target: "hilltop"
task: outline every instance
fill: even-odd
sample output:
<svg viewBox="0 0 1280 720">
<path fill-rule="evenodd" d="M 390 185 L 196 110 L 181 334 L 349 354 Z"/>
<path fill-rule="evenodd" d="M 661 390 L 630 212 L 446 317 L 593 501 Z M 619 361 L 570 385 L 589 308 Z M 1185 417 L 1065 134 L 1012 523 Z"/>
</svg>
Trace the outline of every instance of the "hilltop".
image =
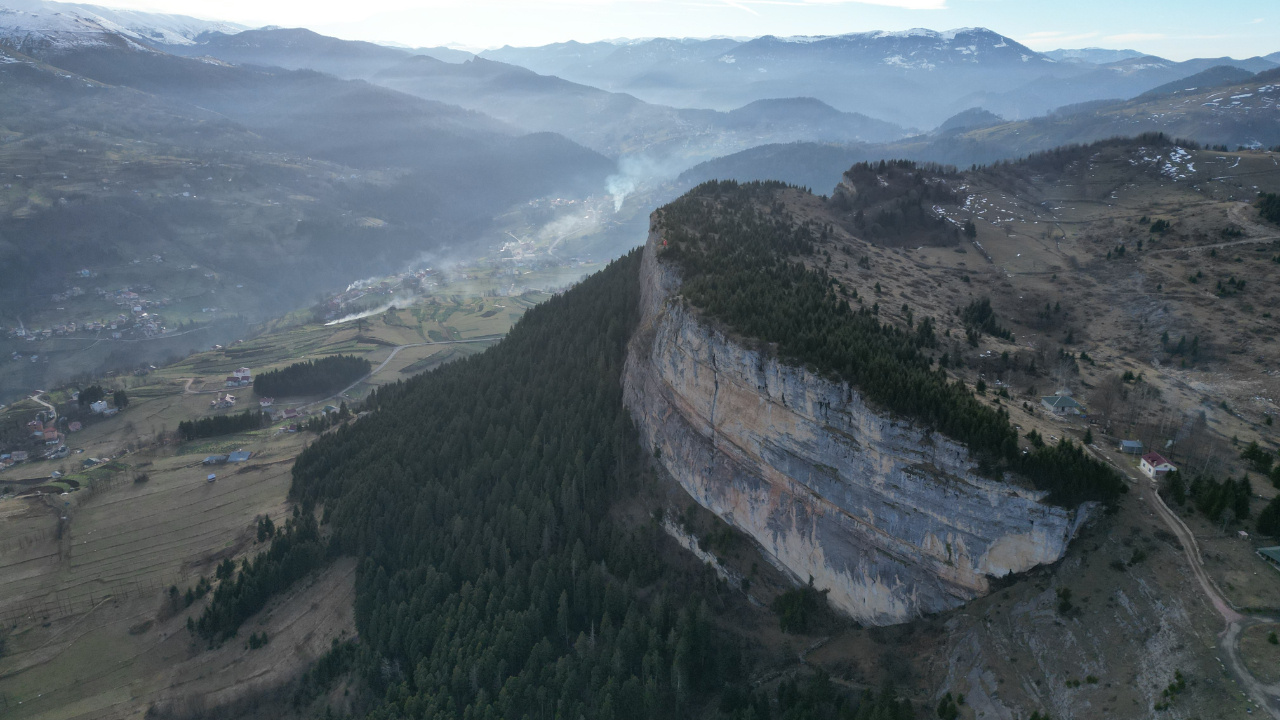
<svg viewBox="0 0 1280 720">
<path fill-rule="evenodd" d="M 902 158 L 951 164 L 961 167 L 1015 159 L 1065 145 L 1157 132 L 1211 146 L 1266 148 L 1280 146 L 1280 125 L 1276 121 L 1280 98 L 1280 79 L 1273 70 L 1256 74 L 1227 68 L 1214 69 L 1128 100 L 1096 102 L 1061 108 L 1044 116 L 1020 121 L 992 122 L 992 114 L 973 115 L 971 110 L 941 126 L 938 133 L 882 144 L 849 144 L 833 147 L 808 143 L 761 146 L 703 163 L 684 172 L 680 180 L 688 186 L 710 179 L 760 180 L 775 179 L 819 189 L 833 185 L 848 166 L 856 162 L 889 158 Z"/>
</svg>

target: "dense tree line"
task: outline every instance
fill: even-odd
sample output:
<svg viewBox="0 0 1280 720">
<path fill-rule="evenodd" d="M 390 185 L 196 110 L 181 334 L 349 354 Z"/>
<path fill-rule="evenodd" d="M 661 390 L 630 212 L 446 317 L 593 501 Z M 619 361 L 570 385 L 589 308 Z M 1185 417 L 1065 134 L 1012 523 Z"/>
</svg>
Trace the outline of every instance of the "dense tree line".
<svg viewBox="0 0 1280 720">
<path fill-rule="evenodd" d="M 1085 500 L 1114 500 L 1124 486 L 1115 472 L 1066 440 L 1022 454 L 1007 412 L 981 404 L 961 381 L 950 381 L 943 369 L 934 369 L 920 335 L 880 321 L 871 309 L 854 309 L 838 295 L 834 280 L 821 270 L 813 270 L 792 258 L 811 254 L 822 228 L 794 221 L 776 198 L 783 184 L 711 182 L 702 185 L 659 211 L 667 245 L 660 252 L 682 268 L 684 296 L 693 304 L 742 335 L 774 344 L 783 361 L 807 365 L 850 382 L 873 403 L 912 419 L 968 445 L 988 473 L 1010 470 L 1021 474 L 1049 493 L 1049 501 L 1070 506 Z"/>
<path fill-rule="evenodd" d="M 347 668 L 361 675 L 377 697 L 371 717 L 468 718 L 511 717 L 670 718 L 709 708 L 721 718 L 896 718 L 909 716 L 909 706 L 889 691 L 862 698 L 839 689 L 818 698 L 805 685 L 776 696 L 751 690 L 743 641 L 711 623 L 727 601 L 712 573 L 676 570 L 663 562 L 671 542 L 651 519 L 628 520 L 619 507 L 634 503 L 646 477 L 646 457 L 622 401 L 620 377 L 627 342 L 637 319 L 639 253 L 634 253 L 526 314 L 501 343 L 479 355 L 376 391 L 367 402 L 368 414 L 323 436 L 302 453 L 295 464 L 292 497 L 304 510 L 293 531 L 275 536 L 270 554 L 284 538 L 310 531 L 308 509 L 321 506 L 332 532 L 328 543 L 310 542 L 309 560 L 338 551 L 359 557 L 355 607 L 360 645 L 336 650 L 308 679 L 303 702 Z M 226 636 L 266 586 L 278 587 L 294 575 L 281 560 L 257 560 L 211 602 L 200 630 L 209 637 Z"/>
<path fill-rule="evenodd" d="M 1224 519 L 1242 521 L 1250 518 L 1250 500 L 1252 496 L 1252 488 L 1247 476 L 1236 480 L 1228 478 L 1222 482 L 1205 475 L 1197 475 L 1188 483 L 1180 472 L 1174 471 L 1166 476 L 1163 488 L 1165 496 L 1181 507 L 1189 501 L 1194 508 L 1212 522 L 1216 523 Z"/>
<path fill-rule="evenodd" d="M 1257 202 L 1261 218 L 1271 223 L 1280 224 L 1280 194 L 1274 193 L 1261 193 Z"/>
<path fill-rule="evenodd" d="M 261 397 L 279 397 L 328 394 L 342 389 L 370 373 L 372 365 L 368 359 L 349 355 L 337 355 L 292 364 L 282 369 L 268 371 L 255 377 L 253 385 L 255 394 Z"/>
<path fill-rule="evenodd" d="M 954 168 L 903 160 L 881 161 L 877 163 L 859 162 L 844 173 L 842 184 L 831 199 L 831 206 L 851 217 L 858 232 L 867 240 L 893 243 L 901 241 L 934 244 L 949 244 L 958 240 L 961 230 L 932 210 L 935 204 L 956 204 L 960 199 L 944 180 L 958 177 Z"/>
<path fill-rule="evenodd" d="M 184 440 L 190 440 L 213 437 L 259 429 L 267 424 L 268 416 L 259 410 L 251 409 L 238 414 L 212 416 L 194 420 L 189 420 L 180 422 L 177 429 L 179 436 Z"/>
<path fill-rule="evenodd" d="M 1280 488 L 1280 465 L 1275 465 L 1275 455 L 1270 451 L 1260 446 L 1257 442 L 1253 441 L 1242 451 L 1240 457 L 1249 464 L 1250 469 L 1261 474 L 1269 476 L 1273 482 Z"/>
<path fill-rule="evenodd" d="M 969 328 L 996 337 L 1012 341 L 1014 336 L 1008 329 L 999 325 L 995 312 L 991 305 L 990 298 L 985 296 L 980 299 L 971 301 L 960 313 L 961 320 Z"/>
<path fill-rule="evenodd" d="M 304 512 L 295 511 L 294 517 L 287 521 L 283 529 L 274 532 L 270 548 L 250 561 L 246 560 L 233 582 L 230 577 L 232 571 L 219 568 L 220 582 L 200 617 L 188 626 L 199 636 L 212 642 L 234 637 L 243 622 L 263 607 L 269 598 L 320 566 L 330 557 L 328 545 L 320 536 L 316 519 L 309 510 Z M 259 537 L 263 535 L 260 520 Z"/>
<path fill-rule="evenodd" d="M 785 633 L 804 633 L 809 631 L 812 623 L 827 609 L 826 590 L 820 591 L 814 587 L 811 577 L 808 585 L 783 592 L 773 601 L 771 609 L 779 616 L 780 629 Z"/>
<path fill-rule="evenodd" d="M 1272 499 L 1264 509 L 1259 513 L 1257 521 L 1257 530 L 1259 534 L 1275 537 L 1280 536 L 1280 496 Z"/>
<path fill-rule="evenodd" d="M 86 407 L 106 398 L 106 390 L 100 385 L 93 385 L 83 388 L 78 394 L 77 401 L 80 407 Z"/>
</svg>

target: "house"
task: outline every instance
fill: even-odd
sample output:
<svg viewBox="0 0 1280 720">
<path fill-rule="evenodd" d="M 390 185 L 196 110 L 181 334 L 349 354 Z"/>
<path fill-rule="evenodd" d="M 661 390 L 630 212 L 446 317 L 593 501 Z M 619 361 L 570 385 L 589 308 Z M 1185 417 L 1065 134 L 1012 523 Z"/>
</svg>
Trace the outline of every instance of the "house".
<svg viewBox="0 0 1280 720">
<path fill-rule="evenodd" d="M 1137 440 L 1121 440 L 1119 444 L 1119 449 L 1122 453 L 1129 454 L 1138 455 L 1143 454 L 1144 446 L 1142 442 Z"/>
<path fill-rule="evenodd" d="M 45 441 L 53 440 L 57 439 L 59 434 L 56 428 L 51 427 L 44 430 L 43 429 L 42 436 Z"/>
<path fill-rule="evenodd" d="M 1260 548 L 1257 551 L 1258 555 L 1278 570 L 1280 570 L 1280 546 Z"/>
<path fill-rule="evenodd" d="M 266 397 L 259 400 L 259 404 L 261 408 L 266 408 L 271 407 L 274 403 L 274 398 Z"/>
<path fill-rule="evenodd" d="M 212 473 L 210 473 L 207 477 L 207 482 L 213 483 L 216 479 L 216 474 Z"/>
<path fill-rule="evenodd" d="M 1044 408 L 1058 415 L 1079 415 L 1083 409 L 1080 404 L 1070 397 L 1066 396 L 1055 395 L 1041 398 L 1041 403 Z"/>
<path fill-rule="evenodd" d="M 74 421 L 68 424 L 68 430 L 71 432 L 79 432 L 82 428 L 82 423 L 78 421 Z"/>
<path fill-rule="evenodd" d="M 234 463 L 239 463 L 246 462 L 250 457 L 252 453 L 247 451 L 237 451 L 230 453 L 227 457 L 227 462 Z"/>
<path fill-rule="evenodd" d="M 1170 462 L 1158 453 L 1152 452 L 1142 456 L 1140 462 L 1140 468 L 1143 473 L 1154 480 L 1163 477 L 1166 473 L 1178 470 Z"/>
<path fill-rule="evenodd" d="M 253 384 L 253 379 L 251 370 L 246 367 L 241 367 L 234 371 L 233 375 L 227 378 L 227 382 L 228 386 L 248 386 Z"/>
<path fill-rule="evenodd" d="M 91 404 L 90 407 L 91 411 L 96 414 L 102 414 L 108 409 L 108 405 L 105 400 L 100 400 Z"/>
<path fill-rule="evenodd" d="M 28 460 L 28 451 L 12 451 L 11 458 L 15 463 L 20 462 L 24 462 Z"/>
<path fill-rule="evenodd" d="M 228 460 L 228 455 L 215 455 L 206 457 L 202 462 L 203 465 L 214 465 L 226 463 Z"/>
<path fill-rule="evenodd" d="M 284 410 L 283 416 L 285 419 L 289 419 L 298 418 L 299 414 L 296 409 L 289 408 Z"/>
</svg>

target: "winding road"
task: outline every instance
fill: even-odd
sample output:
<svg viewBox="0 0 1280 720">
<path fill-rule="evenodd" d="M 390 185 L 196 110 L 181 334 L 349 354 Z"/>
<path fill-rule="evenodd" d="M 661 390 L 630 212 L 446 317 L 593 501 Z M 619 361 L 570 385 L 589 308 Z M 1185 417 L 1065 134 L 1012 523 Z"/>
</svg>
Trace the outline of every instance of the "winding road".
<svg viewBox="0 0 1280 720">
<path fill-rule="evenodd" d="M 56 421 L 58 416 L 55 406 L 45 401 L 40 397 L 46 392 L 42 390 L 35 393 L 31 396 L 32 400 L 48 409 L 51 414 L 50 423 Z"/>
<path fill-rule="evenodd" d="M 1240 654 L 1239 639 L 1244 630 L 1255 625 L 1277 623 L 1278 619 L 1256 615 L 1244 615 L 1234 609 L 1221 593 L 1204 568 L 1199 547 L 1191 530 L 1166 504 L 1160 496 L 1155 485 L 1145 478 L 1137 478 L 1125 467 L 1103 454 L 1095 452 L 1135 483 L 1149 506 L 1165 523 L 1178 539 L 1193 573 L 1206 597 L 1223 618 L 1227 626 L 1218 636 L 1219 659 L 1255 705 L 1261 708 L 1275 720 L 1280 720 L 1280 683 L 1268 685 L 1257 680 L 1247 668 Z"/>
</svg>

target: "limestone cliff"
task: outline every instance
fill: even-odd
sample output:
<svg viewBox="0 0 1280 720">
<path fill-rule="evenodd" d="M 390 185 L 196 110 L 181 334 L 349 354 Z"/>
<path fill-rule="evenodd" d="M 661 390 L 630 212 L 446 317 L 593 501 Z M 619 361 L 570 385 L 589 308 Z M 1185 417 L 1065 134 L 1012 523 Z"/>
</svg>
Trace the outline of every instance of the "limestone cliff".
<svg viewBox="0 0 1280 720">
<path fill-rule="evenodd" d="M 867 406 L 855 388 L 776 361 L 768 351 L 747 346 L 705 320 L 679 296 L 679 270 L 657 258 L 658 233 L 653 232 L 643 253 L 641 323 L 630 345 L 624 377 L 625 400 L 645 441 L 660 452 L 660 461 L 697 502 L 755 539 L 779 565 L 804 582 L 811 576 L 835 607 L 868 624 L 890 624 L 953 607 L 988 592 L 990 579 L 1058 560 L 1087 512 L 1042 504 L 1042 493 L 978 476 L 964 446 Z"/>
</svg>

